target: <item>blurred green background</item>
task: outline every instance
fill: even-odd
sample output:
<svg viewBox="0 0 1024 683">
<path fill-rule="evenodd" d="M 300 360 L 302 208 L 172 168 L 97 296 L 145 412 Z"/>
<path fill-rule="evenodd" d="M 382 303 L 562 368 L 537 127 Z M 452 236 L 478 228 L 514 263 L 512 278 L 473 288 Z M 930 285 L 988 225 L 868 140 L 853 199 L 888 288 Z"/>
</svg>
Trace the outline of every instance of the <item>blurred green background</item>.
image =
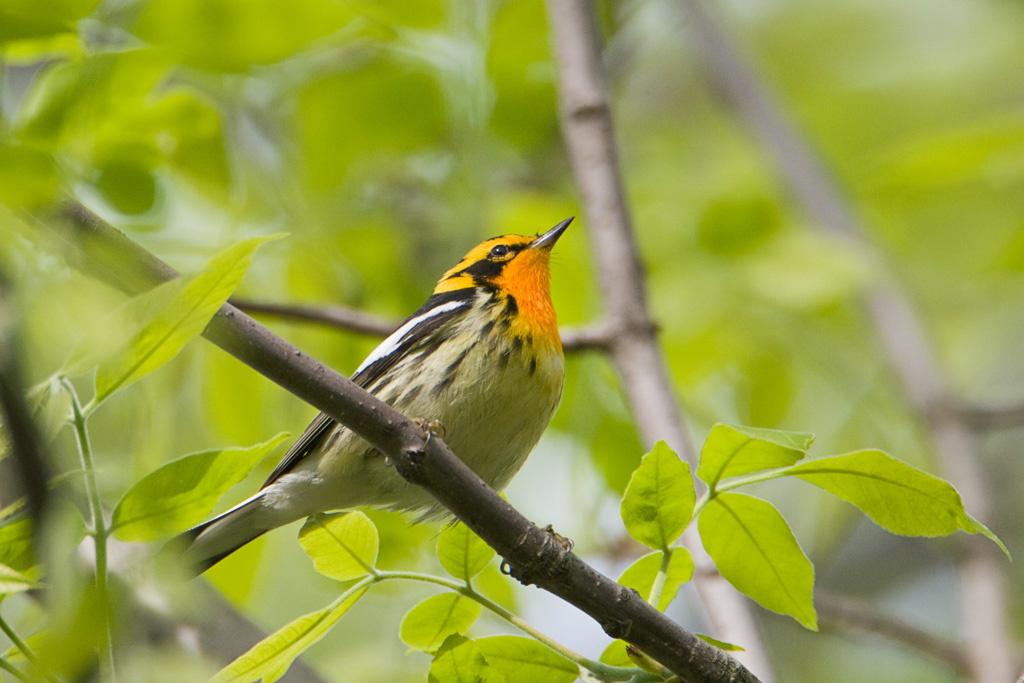
<svg viewBox="0 0 1024 683">
<path fill-rule="evenodd" d="M 555 70 L 545 8 L 541 2 L 262 0 L 0 0 L 0 203 L 0 258 L 22 312 L 27 382 L 38 383 L 60 369 L 77 342 L 124 298 L 68 267 L 52 244 L 17 219 L 19 207 L 41 208 L 66 189 L 160 257 L 187 273 L 232 240 L 284 231 L 291 235 L 262 247 L 238 295 L 260 301 L 340 304 L 399 319 L 419 306 L 439 275 L 480 239 L 506 232 L 534 234 L 573 214 L 582 215 L 554 252 L 553 297 L 562 325 L 583 326 L 601 314 L 585 223 L 559 134 Z M 711 80 L 682 5 L 665 0 L 598 3 L 623 168 L 664 350 L 696 442 L 718 421 L 815 432 L 818 455 L 874 446 L 937 473 L 924 432 L 888 368 L 859 298 L 868 284 L 890 276 L 907 290 L 925 323 L 945 378 L 957 399 L 985 406 L 1024 402 L 1024 5 L 1016 1 L 729 0 L 708 5 L 838 180 L 877 253 L 826 236 L 799 210 L 768 154 Z M 198 341 L 163 369 L 111 399 L 90 423 L 104 499 L 112 506 L 132 482 L 173 458 L 214 447 L 257 443 L 284 429 L 298 435 L 316 412 L 209 344 Z M 641 552 L 617 523 L 617 500 L 643 452 L 613 371 L 599 354 L 570 356 L 564 400 L 550 430 L 507 494 L 526 515 L 573 538 L 584 558 L 615 575 Z M 890 538 L 844 505 L 797 485 L 776 484 L 763 492 L 786 516 L 817 570 L 818 588 L 861 597 L 941 636 L 961 633 L 951 542 Z M 789 619 L 757 611 L 780 681 L 954 681 L 951 670 L 880 638 L 831 630 L 810 634 Z M 332 600 L 338 586 L 313 572 L 290 527 L 253 544 L 212 571 L 208 578 L 243 612 L 269 631 Z M 427 657 L 406 652 L 396 633 L 403 612 L 429 593 L 420 588 L 377 588 L 306 658 L 329 680 L 424 680 Z M 1018 556 L 1024 548 L 1021 427 L 978 434 L 994 517 L 990 526 Z M 545 631 L 595 658 L 607 642 L 597 626 L 535 591 L 507 584 L 492 565 L 483 586 Z M 347 375 L 377 340 L 304 324 L 267 321 L 271 329 Z M 126 681 L 200 680 L 214 665 L 192 661 L 171 643 L 156 647 L 137 637 L 123 652 Z M 382 533 L 382 567 L 436 571 L 433 526 L 411 527 L 399 516 L 373 513 Z M 10 600 L 3 609 L 28 634 L 43 618 L 32 602 Z M 1013 629 L 1024 636 L 1020 563 L 1011 572 Z M 690 593 L 668 612 L 694 631 L 704 628 Z M 76 468 L 73 442 L 65 429 L 51 449 L 60 470 Z M 229 497 L 236 502 L 255 490 L 280 455 L 278 451 Z M 201 610 L 202 597 L 192 584 L 173 594 L 176 609 Z M 485 618 L 479 633 L 504 630 Z"/>
</svg>

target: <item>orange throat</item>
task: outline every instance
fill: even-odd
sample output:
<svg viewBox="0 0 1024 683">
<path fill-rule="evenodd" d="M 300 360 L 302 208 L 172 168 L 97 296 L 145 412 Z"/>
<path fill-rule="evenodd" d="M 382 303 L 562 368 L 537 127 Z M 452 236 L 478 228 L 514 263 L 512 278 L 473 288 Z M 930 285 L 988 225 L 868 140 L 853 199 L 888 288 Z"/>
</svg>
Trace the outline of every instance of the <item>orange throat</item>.
<svg viewBox="0 0 1024 683">
<path fill-rule="evenodd" d="M 561 345 L 556 316 L 549 292 L 549 262 L 550 252 L 545 249 L 531 249 L 524 252 L 508 265 L 496 281 L 499 288 L 515 298 L 519 313 L 518 319 L 513 323 L 513 329 L 523 326 L 518 331 L 531 333 L 537 339 L 559 349 Z"/>
</svg>

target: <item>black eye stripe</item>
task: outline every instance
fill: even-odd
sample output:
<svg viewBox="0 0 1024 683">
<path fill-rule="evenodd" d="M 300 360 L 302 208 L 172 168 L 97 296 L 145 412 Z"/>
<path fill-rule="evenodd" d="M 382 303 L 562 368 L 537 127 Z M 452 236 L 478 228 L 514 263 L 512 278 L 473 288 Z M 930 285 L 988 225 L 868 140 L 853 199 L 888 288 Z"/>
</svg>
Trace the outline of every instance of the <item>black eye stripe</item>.
<svg viewBox="0 0 1024 683">
<path fill-rule="evenodd" d="M 514 244 L 500 243 L 491 248 L 486 258 L 498 261 L 509 261 L 516 255 L 528 247 L 529 243 L 521 244 Z"/>
<path fill-rule="evenodd" d="M 482 281 L 487 281 L 500 275 L 504 265 L 503 261 L 496 262 L 488 259 L 482 259 L 459 271 L 458 275 L 471 275 L 475 280 Z"/>
<path fill-rule="evenodd" d="M 452 279 L 467 275 L 473 278 L 477 285 L 483 284 L 490 281 L 499 276 L 507 264 L 519 253 L 527 248 L 530 244 L 512 244 L 500 243 L 495 245 L 487 252 L 486 256 L 481 256 L 451 274 L 447 279 Z M 459 262 L 461 266 L 466 263 L 466 258 Z"/>
</svg>

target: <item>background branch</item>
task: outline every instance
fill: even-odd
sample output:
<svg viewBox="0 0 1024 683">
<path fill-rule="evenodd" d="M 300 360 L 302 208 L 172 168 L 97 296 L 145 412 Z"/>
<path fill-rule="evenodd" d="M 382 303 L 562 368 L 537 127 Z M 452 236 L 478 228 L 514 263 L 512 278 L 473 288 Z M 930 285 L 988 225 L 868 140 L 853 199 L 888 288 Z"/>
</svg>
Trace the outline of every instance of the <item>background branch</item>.
<svg viewBox="0 0 1024 683">
<path fill-rule="evenodd" d="M 400 326 L 400 321 L 394 321 L 353 309 L 336 305 L 311 305 L 274 303 L 232 298 L 231 303 L 239 309 L 253 316 L 315 323 L 370 336 L 385 337 L 395 331 Z"/>
<path fill-rule="evenodd" d="M 0 508 L 5 508 L 24 495 L 28 512 L 40 529 L 47 505 L 49 473 L 38 432 L 25 398 L 25 390 L 22 382 L 18 338 L 16 326 L 20 319 L 6 283 L 4 275 L 0 272 L 0 406 L 2 413 L 0 441 L 7 440 L 7 444 L 0 443 L 0 447 L 9 446 L 11 453 L 0 461 Z"/>
<path fill-rule="evenodd" d="M 595 619 L 609 635 L 635 645 L 690 683 L 758 681 L 743 665 L 668 619 L 632 591 L 605 577 L 563 547 L 553 535 L 531 523 L 494 492 L 436 437 L 428 439 L 420 428 L 400 413 L 276 336 L 230 304 L 225 304 L 203 332 L 205 337 L 295 395 L 339 420 L 384 453 L 405 479 L 424 488 L 497 551 L 510 566 L 512 575 L 525 584 L 534 584 L 568 601 Z M 98 260 L 95 270 L 111 282 L 157 283 L 173 277 L 176 272 L 79 205 L 72 203 L 65 215 L 73 220 L 63 222 L 67 242 L 74 245 L 79 239 Z M 123 264 L 133 277 L 122 276 L 117 270 Z M 79 262 L 91 273 L 91 261 Z"/>
<path fill-rule="evenodd" d="M 943 663 L 963 677 L 970 673 L 964 649 L 960 644 L 936 636 L 882 612 L 863 601 L 819 590 L 815 594 L 815 602 L 822 628 L 860 631 L 866 634 L 878 636 L 924 654 Z"/>
<path fill-rule="evenodd" d="M 197 619 L 183 618 L 178 615 L 169 615 L 156 610 L 145 600 L 139 601 L 142 610 L 137 614 L 136 632 L 144 635 L 150 643 L 178 642 L 190 655 L 205 656 L 223 667 L 249 650 L 256 643 L 268 636 L 261 628 L 242 615 L 215 590 L 205 585 L 199 585 L 204 614 Z M 283 683 L 328 683 L 326 679 L 300 657 L 294 661 L 282 679 Z"/>
<path fill-rule="evenodd" d="M 387 319 L 343 306 L 333 305 L 313 305 L 274 303 L 232 298 L 230 303 L 250 315 L 313 323 L 370 336 L 385 337 L 398 328 L 401 322 Z M 568 352 L 607 348 L 613 335 L 606 324 L 600 323 L 577 329 L 561 329 L 560 333 L 564 350 Z"/>
<path fill-rule="evenodd" d="M 834 176 L 788 118 L 763 81 L 758 77 L 700 0 L 682 0 L 711 77 L 736 108 L 770 154 L 801 207 L 820 228 L 854 242 L 861 249 L 875 250 Z M 986 486 L 969 419 L 964 413 L 942 409 L 952 404 L 925 329 L 907 293 L 892 279 L 873 283 L 863 296 L 866 309 L 889 363 L 928 434 L 942 473 L 960 492 L 967 507 L 984 523 L 991 523 L 990 497 Z M 1018 670 L 1008 629 L 1005 561 L 993 547 L 975 536 L 956 536 L 963 549 L 958 559 L 961 608 L 964 618 L 965 651 L 972 680 L 978 683 L 1010 680 Z"/>
<path fill-rule="evenodd" d="M 576 181 L 583 200 L 608 321 L 616 332 L 609 342 L 608 354 L 620 377 L 643 442 L 648 448 L 663 439 L 696 469 L 697 455 L 684 426 L 681 408 L 673 392 L 647 303 L 643 272 L 620 170 L 593 3 L 583 0 L 548 0 L 547 4 L 558 67 L 563 137 Z M 716 637 L 742 645 L 746 651 L 737 655 L 765 680 L 771 680 L 771 667 L 746 600 L 721 577 L 702 545 L 694 526 L 683 537 L 697 567 L 694 583 Z"/>
<path fill-rule="evenodd" d="M 1024 426 L 1024 404 L 1018 405 L 992 406 L 962 405 L 956 408 L 964 422 L 977 431 L 988 430 L 1009 429 Z"/>
</svg>

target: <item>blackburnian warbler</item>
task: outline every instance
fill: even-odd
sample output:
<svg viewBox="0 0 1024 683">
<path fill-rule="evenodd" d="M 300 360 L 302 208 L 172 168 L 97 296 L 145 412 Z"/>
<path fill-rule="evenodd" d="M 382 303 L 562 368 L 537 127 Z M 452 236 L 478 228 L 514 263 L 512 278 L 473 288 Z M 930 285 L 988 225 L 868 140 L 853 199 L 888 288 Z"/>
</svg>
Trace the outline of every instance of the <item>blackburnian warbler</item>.
<svg viewBox="0 0 1024 683">
<path fill-rule="evenodd" d="M 491 486 L 500 491 L 510 482 L 542 435 L 560 400 L 565 375 L 562 348 L 549 289 L 549 258 L 552 247 L 570 224 L 572 217 L 537 237 L 506 235 L 482 242 L 442 276 L 428 300 L 364 360 L 351 380 L 410 417 L 441 423 L 445 440 L 453 451 Z M 322 412 L 289 450 L 258 493 L 232 509 L 179 536 L 172 544 L 189 566 L 201 572 L 269 530 L 321 511 L 369 506 L 421 512 L 421 518 L 443 517 L 445 511 L 427 492 L 401 478 L 376 449 Z"/>
</svg>

